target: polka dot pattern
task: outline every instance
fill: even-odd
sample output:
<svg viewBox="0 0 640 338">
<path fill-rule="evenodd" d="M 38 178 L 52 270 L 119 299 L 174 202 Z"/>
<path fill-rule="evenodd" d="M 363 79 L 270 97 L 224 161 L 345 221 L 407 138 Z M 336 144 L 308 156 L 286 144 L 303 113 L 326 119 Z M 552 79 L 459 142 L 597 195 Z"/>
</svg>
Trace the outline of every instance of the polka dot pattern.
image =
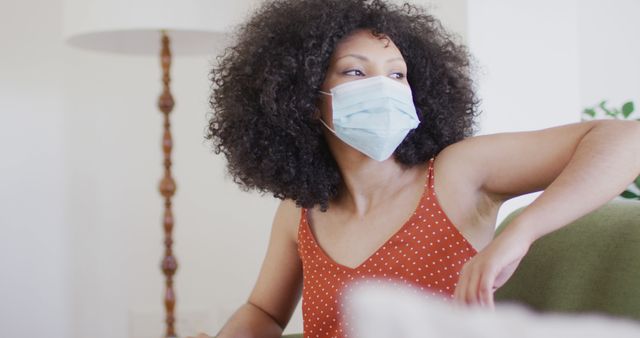
<svg viewBox="0 0 640 338">
<path fill-rule="evenodd" d="M 335 262 L 324 252 L 315 239 L 307 220 L 307 210 L 302 208 L 301 219 L 298 230 L 298 250 L 303 266 L 303 322 L 305 338 L 345 338 L 350 336 L 349 318 L 343 318 L 341 314 L 343 296 L 353 285 L 389 282 L 393 285 L 413 285 L 416 291 L 421 290 L 433 296 L 448 299 L 452 297 L 462 265 L 477 253 L 445 215 L 438 202 L 433 187 L 434 178 L 432 157 L 429 163 L 429 173 L 424 192 L 416 209 L 413 214 L 394 235 L 360 265 L 354 268 L 347 267 Z"/>
</svg>

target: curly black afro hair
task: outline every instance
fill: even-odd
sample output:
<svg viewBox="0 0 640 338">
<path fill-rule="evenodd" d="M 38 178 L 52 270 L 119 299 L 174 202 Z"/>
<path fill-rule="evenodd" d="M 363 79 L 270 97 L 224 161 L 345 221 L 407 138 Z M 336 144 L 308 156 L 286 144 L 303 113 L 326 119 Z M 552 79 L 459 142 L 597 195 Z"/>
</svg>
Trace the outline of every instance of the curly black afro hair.
<svg viewBox="0 0 640 338">
<path fill-rule="evenodd" d="M 211 73 L 213 91 L 210 100 L 212 111 L 206 135 L 216 153 L 223 153 L 228 161 L 228 170 L 234 181 L 246 190 L 255 189 L 263 193 L 268 192 L 281 199 L 292 199 L 300 206 L 309 208 L 318 204 L 325 211 L 329 201 L 338 194 L 342 184 L 340 171 L 328 148 L 316 113 L 318 93 L 335 46 L 344 37 L 358 29 L 369 29 L 376 34 L 385 34 L 397 45 L 407 64 L 407 79 L 412 89 L 414 102 L 422 122 L 419 127 L 410 132 L 394 153 L 395 160 L 405 167 L 423 163 L 449 145 L 469 136 L 474 132 L 477 101 L 472 86 L 469 57 L 466 47 L 457 44 L 437 19 L 412 5 L 397 6 L 374 0 L 274 0 L 266 2 L 238 31 L 235 45 L 226 49 Z"/>
</svg>

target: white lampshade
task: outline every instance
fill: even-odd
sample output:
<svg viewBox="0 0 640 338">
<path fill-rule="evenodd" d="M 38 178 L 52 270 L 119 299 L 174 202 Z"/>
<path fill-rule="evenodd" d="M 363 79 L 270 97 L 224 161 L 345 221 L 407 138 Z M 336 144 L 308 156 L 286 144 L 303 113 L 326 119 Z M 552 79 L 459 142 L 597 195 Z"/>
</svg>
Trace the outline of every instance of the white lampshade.
<svg viewBox="0 0 640 338">
<path fill-rule="evenodd" d="M 87 0 L 64 0 L 64 23 L 63 32 L 65 40 L 75 46 L 95 50 L 134 54 L 157 54 L 160 49 L 160 31 L 165 30 L 171 39 L 172 54 L 189 55 L 214 52 L 219 47 L 227 42 L 229 31 L 245 17 L 257 0 Z"/>
</svg>

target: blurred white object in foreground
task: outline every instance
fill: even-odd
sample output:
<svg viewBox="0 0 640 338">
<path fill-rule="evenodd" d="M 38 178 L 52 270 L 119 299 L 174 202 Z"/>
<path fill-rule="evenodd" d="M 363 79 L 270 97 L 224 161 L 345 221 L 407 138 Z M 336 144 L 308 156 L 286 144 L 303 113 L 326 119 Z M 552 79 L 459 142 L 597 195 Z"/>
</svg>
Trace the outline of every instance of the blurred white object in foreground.
<svg viewBox="0 0 640 338">
<path fill-rule="evenodd" d="M 418 290 L 403 286 L 382 283 L 368 283 L 364 286 L 356 287 L 345 297 L 345 320 L 350 323 L 353 337 L 358 338 L 510 338 L 514 337 L 525 338 L 534 337 L 591 338 L 611 337 L 622 338 L 640 338 L 640 323 L 630 320 L 618 319 L 591 314 L 585 315 L 551 314 L 538 314 L 517 305 L 497 305 L 495 311 L 485 309 L 454 306 L 453 302 L 444 302 Z"/>
</svg>

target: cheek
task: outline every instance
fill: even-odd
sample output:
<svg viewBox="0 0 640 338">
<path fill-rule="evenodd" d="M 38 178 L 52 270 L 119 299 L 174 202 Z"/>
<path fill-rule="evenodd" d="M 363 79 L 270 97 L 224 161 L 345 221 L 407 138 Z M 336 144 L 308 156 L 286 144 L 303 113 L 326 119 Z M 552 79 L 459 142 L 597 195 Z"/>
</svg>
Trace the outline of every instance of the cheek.
<svg viewBox="0 0 640 338">
<path fill-rule="evenodd" d="M 333 127 L 332 116 L 333 118 L 332 110 L 332 106 L 331 99 L 333 99 L 329 96 L 323 95 L 323 96 L 320 101 L 319 107 L 320 113 L 320 118 L 327 124 L 332 127 Z"/>
</svg>

